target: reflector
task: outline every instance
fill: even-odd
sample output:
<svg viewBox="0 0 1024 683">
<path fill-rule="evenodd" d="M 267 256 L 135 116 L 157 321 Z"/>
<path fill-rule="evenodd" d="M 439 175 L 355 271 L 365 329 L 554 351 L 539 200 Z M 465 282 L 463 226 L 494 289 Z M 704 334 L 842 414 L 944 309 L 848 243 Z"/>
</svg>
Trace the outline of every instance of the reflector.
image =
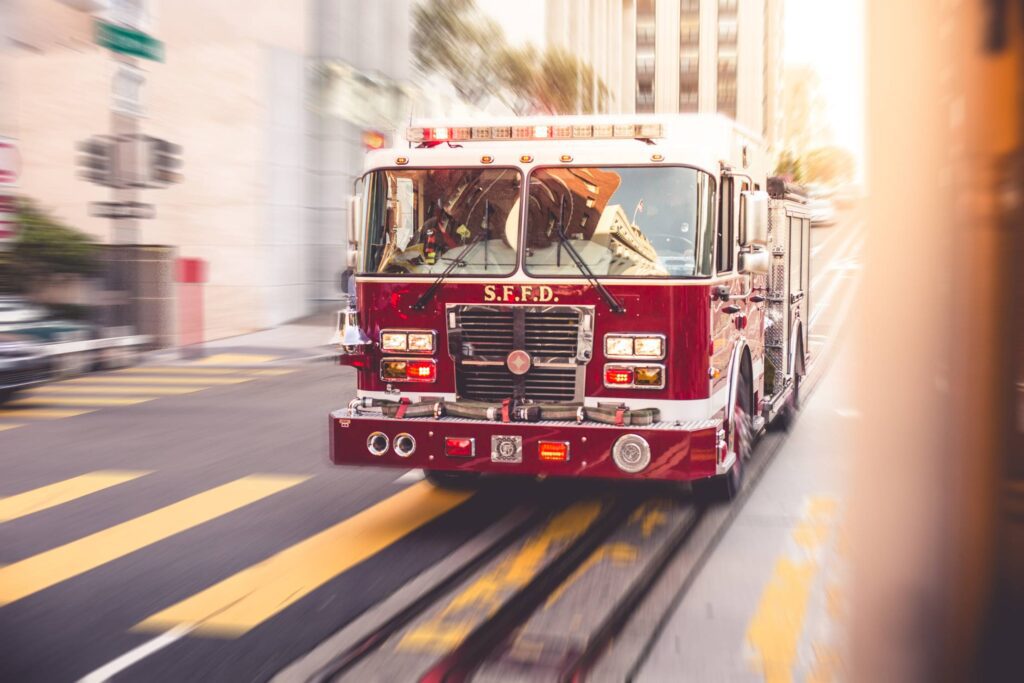
<svg viewBox="0 0 1024 683">
<path fill-rule="evenodd" d="M 569 444 L 566 442 L 560 442 L 540 441 L 538 444 L 538 455 L 540 460 L 545 461 L 557 461 L 564 462 L 568 461 L 569 455 Z"/>
<path fill-rule="evenodd" d="M 475 442 L 473 438 L 461 437 L 445 437 L 445 455 L 452 457 L 473 457 L 475 454 Z"/>
</svg>

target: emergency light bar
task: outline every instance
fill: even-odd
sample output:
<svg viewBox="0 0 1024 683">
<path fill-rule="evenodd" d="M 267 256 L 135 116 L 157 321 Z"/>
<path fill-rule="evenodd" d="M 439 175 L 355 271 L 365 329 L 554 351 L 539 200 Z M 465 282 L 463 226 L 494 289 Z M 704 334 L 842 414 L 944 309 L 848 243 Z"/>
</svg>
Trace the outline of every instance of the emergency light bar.
<svg viewBox="0 0 1024 683">
<path fill-rule="evenodd" d="M 409 142 L 416 143 L 507 140 L 580 139 L 630 139 L 634 138 L 651 139 L 663 137 L 663 125 L 658 123 L 638 124 L 552 125 L 538 125 L 451 127 L 408 127 L 406 137 Z"/>
</svg>

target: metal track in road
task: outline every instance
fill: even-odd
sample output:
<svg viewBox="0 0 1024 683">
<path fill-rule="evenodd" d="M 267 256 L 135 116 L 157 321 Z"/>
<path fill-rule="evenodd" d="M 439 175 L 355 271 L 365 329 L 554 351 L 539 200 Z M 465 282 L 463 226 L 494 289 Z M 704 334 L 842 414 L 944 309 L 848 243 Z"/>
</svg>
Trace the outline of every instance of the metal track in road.
<svg viewBox="0 0 1024 683">
<path fill-rule="evenodd" d="M 382 624 L 352 645 L 308 678 L 308 683 L 325 683 L 341 676 L 376 650 L 427 610 L 464 583 L 485 565 L 538 525 L 549 513 L 548 508 L 542 508 L 519 523 L 454 571 Z"/>
<path fill-rule="evenodd" d="M 640 502 L 635 498 L 617 500 L 580 536 L 560 555 L 506 602 L 484 622 L 465 637 L 458 647 L 433 665 L 420 679 L 424 683 L 457 683 L 470 679 L 476 669 L 572 575 L 629 516 Z"/>
</svg>

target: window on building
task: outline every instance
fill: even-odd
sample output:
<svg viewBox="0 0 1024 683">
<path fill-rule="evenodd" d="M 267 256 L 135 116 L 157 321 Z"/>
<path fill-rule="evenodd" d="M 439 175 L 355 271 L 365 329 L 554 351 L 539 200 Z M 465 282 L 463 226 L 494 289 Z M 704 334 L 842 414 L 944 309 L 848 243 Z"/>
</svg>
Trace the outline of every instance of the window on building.
<svg viewBox="0 0 1024 683">
<path fill-rule="evenodd" d="M 698 111 L 699 93 L 698 81 L 699 67 L 700 21 L 700 0 L 680 0 L 680 66 L 679 111 L 685 113 Z"/>
<path fill-rule="evenodd" d="M 655 0 L 638 0 L 636 7 L 636 84 L 636 99 L 635 110 L 639 113 L 652 113 L 654 109 L 655 53 L 656 32 L 655 27 Z"/>
<path fill-rule="evenodd" d="M 734 16 L 732 17 L 721 17 L 719 23 L 719 45 L 735 45 L 737 41 L 738 31 L 738 19 Z"/>
<path fill-rule="evenodd" d="M 737 113 L 738 33 L 738 0 L 718 0 L 718 59 L 717 68 L 718 74 L 717 111 L 734 119 Z"/>
</svg>

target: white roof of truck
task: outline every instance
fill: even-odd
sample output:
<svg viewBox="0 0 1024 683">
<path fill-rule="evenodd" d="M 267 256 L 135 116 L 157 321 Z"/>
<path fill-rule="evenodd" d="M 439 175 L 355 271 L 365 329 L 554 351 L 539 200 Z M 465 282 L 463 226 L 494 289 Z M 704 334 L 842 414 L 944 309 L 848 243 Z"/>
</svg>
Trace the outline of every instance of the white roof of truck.
<svg viewBox="0 0 1024 683">
<path fill-rule="evenodd" d="M 394 147 L 372 151 L 367 154 L 365 170 L 398 166 L 419 167 L 495 165 L 502 166 L 677 164 L 693 166 L 717 175 L 723 162 L 759 181 L 767 175 L 767 156 L 759 137 L 730 119 L 717 114 L 684 114 L 676 115 L 554 116 L 460 120 L 415 120 L 405 133 L 414 139 L 425 134 L 426 142 L 397 141 Z M 611 137 L 608 127 L 616 127 L 618 133 L 635 129 L 637 137 Z M 639 137 L 640 131 L 661 133 L 648 139 Z M 509 131 L 523 135 L 517 138 L 495 137 L 509 135 Z"/>
</svg>

